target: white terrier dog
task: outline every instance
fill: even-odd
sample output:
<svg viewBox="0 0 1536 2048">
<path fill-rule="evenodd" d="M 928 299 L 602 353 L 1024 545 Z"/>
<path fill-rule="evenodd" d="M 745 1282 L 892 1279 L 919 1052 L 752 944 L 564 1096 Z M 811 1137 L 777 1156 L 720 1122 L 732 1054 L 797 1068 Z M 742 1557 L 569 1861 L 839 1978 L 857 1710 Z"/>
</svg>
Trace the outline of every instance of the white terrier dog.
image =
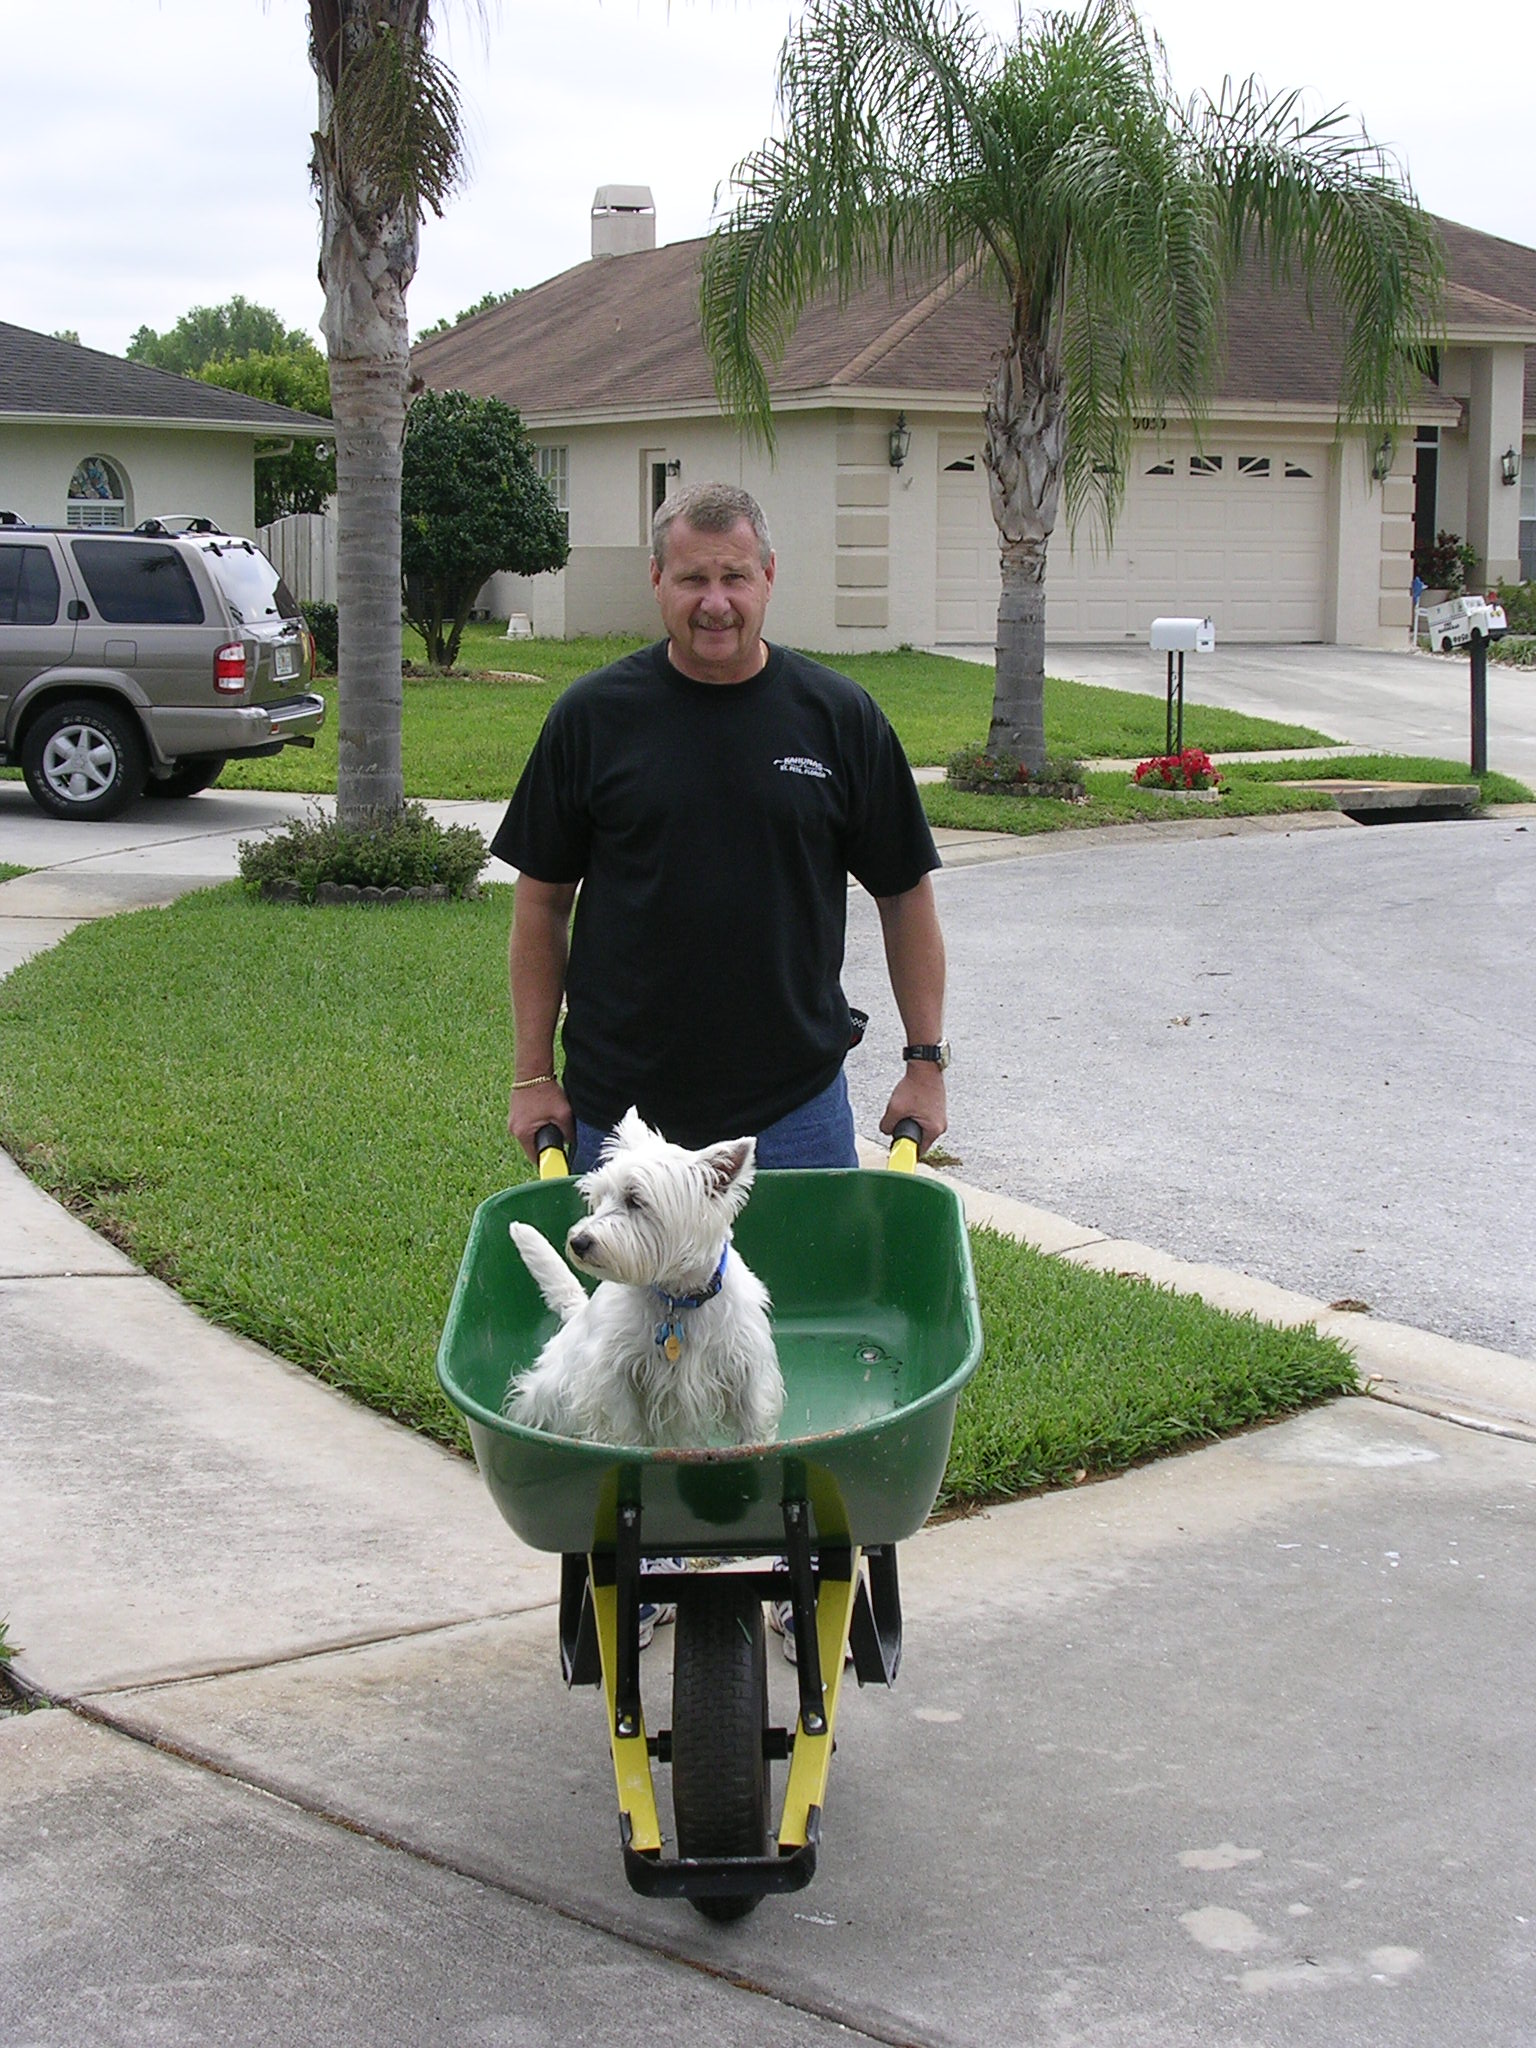
<svg viewBox="0 0 1536 2048">
<path fill-rule="evenodd" d="M 524 1425 L 611 1444 L 703 1447 L 713 1442 L 762 1443 L 773 1438 L 786 1396 L 770 1328 L 768 1292 L 731 1246 L 731 1223 L 744 1204 L 755 1176 L 755 1141 L 749 1136 L 692 1153 L 665 1140 L 631 1108 L 606 1143 L 596 1169 L 579 1183 L 590 1213 L 567 1233 L 566 1252 L 571 1264 L 602 1283 L 589 1297 L 542 1234 L 523 1222 L 509 1224 L 511 1237 L 547 1303 L 563 1320 L 530 1369 L 509 1385 L 503 1411 Z"/>
</svg>

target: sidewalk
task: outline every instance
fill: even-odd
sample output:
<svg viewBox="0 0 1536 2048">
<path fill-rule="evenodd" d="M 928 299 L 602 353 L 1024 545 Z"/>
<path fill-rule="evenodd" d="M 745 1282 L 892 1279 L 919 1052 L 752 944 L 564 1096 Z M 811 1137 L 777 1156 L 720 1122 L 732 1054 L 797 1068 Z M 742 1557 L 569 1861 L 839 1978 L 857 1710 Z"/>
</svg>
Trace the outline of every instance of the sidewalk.
<svg viewBox="0 0 1536 2048">
<path fill-rule="evenodd" d="M 1114 1479 L 932 1527 L 902 1550 L 908 1652 L 897 1689 L 846 1700 L 816 1884 L 729 1929 L 626 1890 L 597 1698 L 563 1691 L 555 1648 L 556 1564 L 514 1540 L 472 1468 L 202 1319 L 0 1162 L 0 1602 L 26 1683 L 66 1706 L 0 1719 L 1 2027 L 27 2043 L 512 2044 L 632 2041 L 637 2023 L 678 2043 L 1084 2043 L 1101 2048 L 1525 2042 L 1536 1983 L 1536 1796 L 1528 1766 L 1536 1577 L 1536 1416 L 1530 1364 L 1339 1313 L 1216 1269 L 1188 1267 L 998 1197 L 969 1196 L 971 1212 L 1063 1256 L 1198 1289 L 1221 1306 L 1335 1327 L 1389 1400 L 1350 1400 Z M 0 888 L 0 963 L 127 892 L 165 901 L 231 853 L 254 805 L 212 830 L 84 855 Z M 668 1721 L 665 1630 L 642 1674 L 652 1725 Z"/>
</svg>

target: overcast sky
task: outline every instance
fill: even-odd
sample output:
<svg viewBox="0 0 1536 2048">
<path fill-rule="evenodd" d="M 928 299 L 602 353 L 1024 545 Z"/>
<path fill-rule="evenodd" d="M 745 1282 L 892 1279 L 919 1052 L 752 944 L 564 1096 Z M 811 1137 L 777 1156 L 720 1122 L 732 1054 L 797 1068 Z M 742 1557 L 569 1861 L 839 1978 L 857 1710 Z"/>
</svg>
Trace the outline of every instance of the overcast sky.
<svg viewBox="0 0 1536 2048">
<path fill-rule="evenodd" d="M 243 293 L 318 335 L 316 220 L 306 172 L 315 101 L 299 0 L 0 0 L 0 159 L 5 197 L 0 245 L 0 318 L 44 331 L 75 329 L 88 345 L 120 353 L 140 324 L 164 330 L 189 308 Z M 440 52 L 459 75 L 474 153 L 470 181 L 442 221 L 428 219 L 409 305 L 414 330 L 470 305 L 486 291 L 533 285 L 588 256 L 591 196 L 601 183 L 650 185 L 663 243 L 705 232 L 718 186 L 772 125 L 774 58 L 794 10 L 785 0 L 491 0 L 439 0 Z M 1295 0 L 1248 10 L 1222 0 L 1149 0 L 1143 18 L 1162 35 L 1181 94 L 1257 71 L 1270 88 L 1306 87 L 1315 109 L 1343 103 L 1406 164 L 1421 201 L 1437 213 L 1536 246 L 1529 82 L 1536 64 L 1536 9 L 1531 0 L 1483 0 L 1460 37 L 1445 6 L 1421 0 Z M 999 29 L 1012 25 L 1012 1 L 984 0 L 972 9 Z"/>
</svg>

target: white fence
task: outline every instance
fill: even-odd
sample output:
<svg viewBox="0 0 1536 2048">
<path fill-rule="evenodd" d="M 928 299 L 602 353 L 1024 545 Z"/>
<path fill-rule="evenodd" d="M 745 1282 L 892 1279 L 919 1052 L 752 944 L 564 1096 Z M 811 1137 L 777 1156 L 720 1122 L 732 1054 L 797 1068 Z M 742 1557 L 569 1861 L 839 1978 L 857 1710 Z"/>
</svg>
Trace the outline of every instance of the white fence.
<svg viewBox="0 0 1536 2048">
<path fill-rule="evenodd" d="M 256 538 L 296 597 L 301 601 L 336 602 L 336 522 L 329 513 L 296 513 L 258 530 Z"/>
</svg>

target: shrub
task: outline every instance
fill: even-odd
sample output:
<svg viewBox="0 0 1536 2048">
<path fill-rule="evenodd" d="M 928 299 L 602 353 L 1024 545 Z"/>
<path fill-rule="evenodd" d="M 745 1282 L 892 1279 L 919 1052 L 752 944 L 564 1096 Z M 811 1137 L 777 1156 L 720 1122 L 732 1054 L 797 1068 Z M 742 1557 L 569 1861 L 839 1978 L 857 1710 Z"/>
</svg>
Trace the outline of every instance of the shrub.
<svg viewBox="0 0 1536 2048">
<path fill-rule="evenodd" d="M 442 891 L 452 897 L 470 895 L 489 852 L 482 834 L 471 826 L 442 827 L 420 803 L 407 803 L 399 812 L 369 826 L 349 826 L 315 809 L 259 840 L 241 842 L 238 848 L 240 875 L 248 886 L 262 893 L 282 892 L 311 903 L 324 884 L 363 888 Z"/>
<path fill-rule="evenodd" d="M 1006 794 L 1080 800 L 1086 795 L 1081 761 L 1066 757 L 1049 757 L 1033 772 L 1025 760 L 1004 750 L 970 747 L 960 749 L 949 757 L 945 771 L 950 788 L 981 794 Z"/>
<path fill-rule="evenodd" d="M 1497 588 L 1498 600 L 1505 610 L 1510 634 L 1536 635 L 1536 581 L 1526 581 L 1521 583 L 1499 584 Z"/>
<path fill-rule="evenodd" d="M 1490 643 L 1489 655 L 1492 660 L 1501 664 L 1525 668 L 1536 668 L 1536 637 L 1511 635 L 1500 641 Z"/>
<path fill-rule="evenodd" d="M 1476 566 L 1475 550 L 1458 535 L 1441 529 L 1432 545 L 1426 545 L 1413 550 L 1413 568 L 1428 589 L 1443 589 L 1453 596 L 1463 593 Z"/>
<path fill-rule="evenodd" d="M 339 630 L 337 605 L 320 601 L 303 601 L 300 608 L 315 643 L 317 668 L 333 674 L 337 671 L 339 660 Z"/>
</svg>

